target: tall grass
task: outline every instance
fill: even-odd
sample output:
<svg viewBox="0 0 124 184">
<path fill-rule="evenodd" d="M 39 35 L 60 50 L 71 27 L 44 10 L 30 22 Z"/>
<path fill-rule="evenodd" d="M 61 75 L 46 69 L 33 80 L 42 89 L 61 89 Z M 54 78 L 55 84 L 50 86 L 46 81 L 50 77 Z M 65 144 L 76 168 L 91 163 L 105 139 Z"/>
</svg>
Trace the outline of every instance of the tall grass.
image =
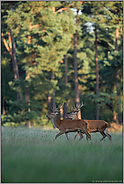
<svg viewBox="0 0 124 184">
<path fill-rule="evenodd" d="M 70 133 L 69 135 L 70 141 L 67 140 L 65 135 L 59 136 L 54 142 L 53 140 L 55 136 L 58 132 L 58 130 L 44 130 L 33 128 L 29 129 L 20 127 L 16 128 L 6 127 L 2 127 L 1 134 L 2 132 L 1 159 L 1 163 L 2 167 L 1 174 L 1 180 L 6 183 L 9 182 L 15 183 L 13 182 L 19 183 L 23 182 L 34 183 L 38 182 L 42 183 L 57 183 L 66 183 L 68 182 L 73 183 L 81 182 L 79 183 L 88 182 L 123 182 L 123 167 L 122 163 L 123 158 L 122 149 L 122 133 L 112 133 L 112 141 L 111 143 L 107 137 L 101 142 L 99 141 L 102 136 L 99 133 L 91 134 L 92 138 L 92 141 L 86 141 L 86 136 L 80 141 L 76 140 L 75 142 L 73 141 L 75 133 Z"/>
</svg>

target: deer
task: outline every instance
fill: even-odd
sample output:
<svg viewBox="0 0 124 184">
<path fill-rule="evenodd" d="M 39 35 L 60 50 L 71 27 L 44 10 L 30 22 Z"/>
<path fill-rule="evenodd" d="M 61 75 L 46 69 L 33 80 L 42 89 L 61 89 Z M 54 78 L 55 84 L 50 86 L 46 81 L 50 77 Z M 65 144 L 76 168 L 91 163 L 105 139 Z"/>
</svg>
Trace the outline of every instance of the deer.
<svg viewBox="0 0 124 184">
<path fill-rule="evenodd" d="M 88 126 L 88 133 L 100 132 L 102 135 L 103 136 L 102 139 L 99 140 L 101 141 L 106 137 L 108 137 L 111 142 L 111 136 L 107 131 L 108 123 L 106 121 L 102 120 L 85 120 L 85 119 L 83 120 L 88 122 L 87 128 Z M 80 109 L 83 105 L 80 106 L 80 104 L 78 107 L 74 107 L 71 113 L 66 116 L 66 118 L 69 118 L 73 120 L 78 119 L 78 118 L 77 114 Z M 74 140 L 75 140 L 78 135 L 79 134 L 76 134 Z M 88 141 L 88 137 L 86 137 L 87 139 Z"/>
<path fill-rule="evenodd" d="M 79 136 L 80 134 L 80 139 L 78 140 L 81 140 L 83 138 L 82 133 L 86 134 L 86 135 L 91 141 L 91 135 L 88 133 L 87 128 L 87 123 L 88 125 L 87 121 L 82 120 L 78 119 L 72 120 L 68 119 L 60 120 L 58 117 L 59 111 L 61 111 L 57 108 L 52 111 L 54 112 L 49 113 L 46 117 L 50 119 L 51 119 L 53 126 L 59 129 L 60 132 L 56 135 L 54 140 L 61 135 L 65 133 L 68 140 L 69 140 L 68 135 L 67 133 L 72 132 L 78 132 Z"/>
</svg>

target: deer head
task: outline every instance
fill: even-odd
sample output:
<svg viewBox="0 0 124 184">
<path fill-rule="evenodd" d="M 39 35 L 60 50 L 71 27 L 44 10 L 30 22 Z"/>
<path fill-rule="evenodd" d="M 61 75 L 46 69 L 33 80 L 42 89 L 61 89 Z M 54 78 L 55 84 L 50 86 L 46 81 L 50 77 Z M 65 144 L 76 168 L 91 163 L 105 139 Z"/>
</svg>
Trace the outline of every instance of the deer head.
<svg viewBox="0 0 124 184">
<path fill-rule="evenodd" d="M 84 106 L 83 101 L 81 104 L 74 106 L 73 107 L 72 109 L 71 107 L 71 112 L 65 117 L 67 118 L 74 119 L 78 119 L 78 117 L 76 117 L 77 113 L 79 112 L 81 107 Z"/>
</svg>

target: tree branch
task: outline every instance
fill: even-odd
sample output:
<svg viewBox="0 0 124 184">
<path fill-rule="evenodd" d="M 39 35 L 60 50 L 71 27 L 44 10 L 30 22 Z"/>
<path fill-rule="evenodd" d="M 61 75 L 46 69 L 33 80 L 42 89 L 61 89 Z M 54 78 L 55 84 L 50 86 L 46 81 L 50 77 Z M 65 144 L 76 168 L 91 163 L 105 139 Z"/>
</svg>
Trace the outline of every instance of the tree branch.
<svg viewBox="0 0 124 184">
<path fill-rule="evenodd" d="M 58 11 L 57 9 L 57 13 L 61 11 L 61 10 L 65 10 L 64 11 L 70 7 L 71 6 L 73 5 L 71 4 L 70 3 L 67 7 L 59 9 Z"/>
<path fill-rule="evenodd" d="M 31 29 L 35 27 L 38 27 L 42 25 L 42 24 L 33 25 L 33 27 L 30 23 L 29 28 Z"/>
<path fill-rule="evenodd" d="M 11 34 L 12 33 L 8 32 L 8 38 L 9 42 L 10 52 L 12 49 L 12 45 Z"/>
<path fill-rule="evenodd" d="M 10 49 L 7 43 L 5 37 L 4 39 L 4 34 L 2 32 L 1 35 L 3 38 L 3 42 L 8 52 L 10 52 Z"/>
</svg>

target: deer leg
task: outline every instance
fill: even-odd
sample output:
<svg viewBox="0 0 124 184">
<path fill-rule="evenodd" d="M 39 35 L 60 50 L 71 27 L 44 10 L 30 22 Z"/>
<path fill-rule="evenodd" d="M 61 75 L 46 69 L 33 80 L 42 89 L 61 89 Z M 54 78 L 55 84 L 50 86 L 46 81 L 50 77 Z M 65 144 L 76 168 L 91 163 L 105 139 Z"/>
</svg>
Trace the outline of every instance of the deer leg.
<svg viewBox="0 0 124 184">
<path fill-rule="evenodd" d="M 90 141 L 91 139 L 91 135 L 86 131 L 84 132 L 86 135 L 87 141 L 89 137 Z"/>
<path fill-rule="evenodd" d="M 107 133 L 106 134 L 110 141 L 111 141 L 111 135 Z"/>
<path fill-rule="evenodd" d="M 59 132 L 55 137 L 55 139 L 54 140 L 61 135 L 65 133 L 66 132 Z"/>
<path fill-rule="evenodd" d="M 91 140 L 91 136 L 88 132 L 87 135 L 88 133 L 87 137 Z M 87 138 L 87 140 L 88 140 L 88 139 Z"/>
<path fill-rule="evenodd" d="M 104 132 L 100 132 L 103 136 L 103 138 L 99 141 L 101 141 L 107 136 Z"/>
<path fill-rule="evenodd" d="M 74 141 L 75 141 L 77 136 L 79 135 L 80 137 L 79 141 L 80 140 L 84 137 L 83 136 L 81 130 L 76 131 L 78 132 L 75 136 Z"/>
<path fill-rule="evenodd" d="M 87 141 L 88 140 L 88 136 L 86 136 Z"/>
<path fill-rule="evenodd" d="M 79 133 L 80 139 L 79 139 L 80 141 L 83 137 L 82 133 L 80 131 Z"/>
<path fill-rule="evenodd" d="M 107 127 L 104 131 L 104 132 L 111 142 L 111 136 L 112 135 L 108 134 L 107 129 Z"/>
<path fill-rule="evenodd" d="M 78 132 L 75 136 L 74 140 L 75 142 L 76 138 L 79 134 Z"/>
<path fill-rule="evenodd" d="M 69 140 L 68 133 L 65 133 L 67 139 Z"/>
</svg>

